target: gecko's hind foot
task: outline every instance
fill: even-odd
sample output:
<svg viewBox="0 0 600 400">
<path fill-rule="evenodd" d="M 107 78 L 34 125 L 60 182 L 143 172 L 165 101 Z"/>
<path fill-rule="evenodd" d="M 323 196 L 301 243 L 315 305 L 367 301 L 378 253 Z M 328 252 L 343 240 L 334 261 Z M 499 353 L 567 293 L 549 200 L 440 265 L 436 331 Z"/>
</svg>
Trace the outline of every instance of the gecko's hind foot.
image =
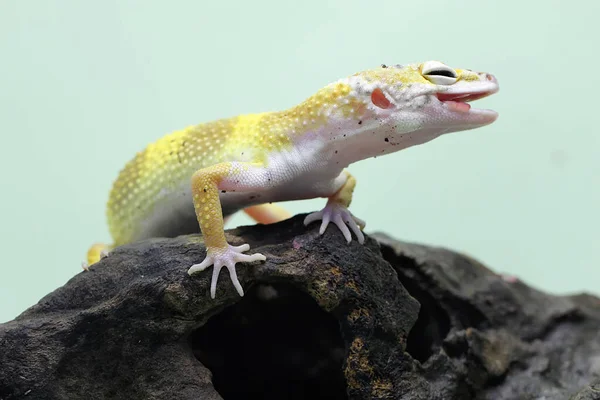
<svg viewBox="0 0 600 400">
<path fill-rule="evenodd" d="M 305 226 L 315 221 L 322 220 L 319 232 L 321 236 L 325 231 L 330 222 L 333 222 L 339 229 L 348 243 L 350 243 L 352 238 L 350 230 L 356 235 L 357 239 L 360 244 L 364 244 L 364 235 L 362 231 L 366 225 L 364 221 L 354 216 L 344 205 L 334 202 L 328 202 L 323 210 L 309 214 L 304 221 Z"/>
<path fill-rule="evenodd" d="M 238 262 L 247 262 L 262 261 L 267 260 L 265 256 L 259 253 L 251 254 L 243 254 L 243 252 L 249 250 L 250 247 L 247 243 L 239 246 L 233 246 L 229 245 L 224 249 L 208 250 L 206 258 L 201 263 L 193 265 L 188 271 L 190 275 L 204 270 L 214 264 L 210 290 L 211 298 L 215 299 L 216 291 L 216 287 L 220 271 L 225 266 L 229 271 L 232 282 L 239 295 L 243 296 L 244 292 L 236 273 L 235 264 Z"/>
</svg>

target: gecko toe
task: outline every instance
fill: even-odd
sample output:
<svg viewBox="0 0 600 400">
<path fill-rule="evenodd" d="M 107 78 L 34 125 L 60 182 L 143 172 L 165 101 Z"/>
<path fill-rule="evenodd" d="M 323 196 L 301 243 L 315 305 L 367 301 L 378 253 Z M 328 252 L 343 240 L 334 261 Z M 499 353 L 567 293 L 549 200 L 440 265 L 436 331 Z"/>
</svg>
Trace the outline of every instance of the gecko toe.
<svg viewBox="0 0 600 400">
<path fill-rule="evenodd" d="M 195 264 L 188 270 L 188 274 L 199 272 L 213 265 L 213 269 L 210 287 L 210 295 L 213 300 L 216 296 L 216 292 L 219 275 L 222 268 L 225 267 L 228 269 L 233 285 L 240 296 L 245 295 L 236 273 L 236 263 L 241 262 L 246 262 L 263 261 L 267 258 L 262 254 L 258 253 L 252 254 L 243 254 L 243 251 L 248 251 L 250 247 L 247 243 L 239 246 L 233 246 L 229 245 L 224 249 L 219 249 L 215 251 L 208 251 L 205 259 L 199 264 Z"/>
<path fill-rule="evenodd" d="M 305 226 L 320 219 L 322 220 L 319 230 L 319 234 L 323 235 L 330 223 L 333 222 L 338 228 L 348 243 L 352 242 L 352 232 L 356 235 L 357 240 L 360 244 L 364 244 L 364 235 L 361 230 L 365 225 L 364 221 L 356 217 L 342 204 L 334 202 L 328 202 L 324 209 L 318 212 L 312 213 L 307 216 L 304 221 Z"/>
</svg>

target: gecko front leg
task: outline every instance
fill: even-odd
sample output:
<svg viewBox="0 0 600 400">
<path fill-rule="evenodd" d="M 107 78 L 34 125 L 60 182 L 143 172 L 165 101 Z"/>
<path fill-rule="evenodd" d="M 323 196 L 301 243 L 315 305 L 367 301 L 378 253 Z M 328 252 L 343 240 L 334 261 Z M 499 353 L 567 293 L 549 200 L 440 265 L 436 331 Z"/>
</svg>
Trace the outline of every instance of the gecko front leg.
<svg viewBox="0 0 600 400">
<path fill-rule="evenodd" d="M 329 197 L 326 206 L 320 211 L 309 214 L 304 220 L 304 224 L 307 225 L 315 221 L 322 220 L 319 232 L 321 236 L 324 233 L 330 222 L 333 222 L 340 230 L 349 244 L 352 239 L 350 229 L 354 232 L 360 245 L 364 243 L 364 237 L 362 230 L 365 226 L 365 222 L 353 215 L 348 209 L 351 202 L 354 188 L 356 184 L 356 179 L 345 169 L 340 176 L 335 180 L 342 180 L 343 182 L 339 190 Z"/>
<path fill-rule="evenodd" d="M 240 296 L 245 295 L 238 278 L 235 267 L 237 262 L 251 262 L 267 259 L 264 255 L 258 253 L 249 255 L 242 253 L 249 250 L 249 245 L 232 246 L 228 244 L 225 237 L 223 215 L 218 191 L 240 191 L 263 190 L 266 184 L 265 171 L 261 165 L 246 163 L 222 163 L 197 171 L 192 178 L 192 189 L 193 199 L 196 215 L 204 238 L 207 254 L 205 258 L 201 263 L 193 265 L 188 271 L 190 275 L 204 270 L 214 264 L 210 290 L 211 298 L 215 299 L 217 281 L 222 267 L 227 267 L 233 284 Z"/>
</svg>

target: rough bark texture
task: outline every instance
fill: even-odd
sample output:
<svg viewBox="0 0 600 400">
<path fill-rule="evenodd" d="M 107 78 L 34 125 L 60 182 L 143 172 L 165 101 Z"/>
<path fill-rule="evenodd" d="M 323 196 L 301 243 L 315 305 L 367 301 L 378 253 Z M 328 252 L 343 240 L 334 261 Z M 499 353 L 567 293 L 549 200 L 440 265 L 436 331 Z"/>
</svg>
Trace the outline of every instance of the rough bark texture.
<svg viewBox="0 0 600 400">
<path fill-rule="evenodd" d="M 600 399 L 600 299 L 587 295 L 564 297 L 547 295 L 516 281 L 507 280 L 468 257 L 447 250 L 400 242 L 381 234 L 372 235 L 364 246 L 345 243 L 337 230 L 330 228 L 322 238 L 314 226 L 303 228 L 301 216 L 279 224 L 238 228 L 227 233 L 231 244 L 249 243 L 252 251 L 264 253 L 269 260 L 237 267 L 246 296 L 238 297 L 226 273 L 222 273 L 215 301 L 208 294 L 211 269 L 189 278 L 187 268 L 205 256 L 200 236 L 150 240 L 119 248 L 89 271 L 79 274 L 11 322 L 0 325 L 0 399 L 286 399 Z"/>
</svg>

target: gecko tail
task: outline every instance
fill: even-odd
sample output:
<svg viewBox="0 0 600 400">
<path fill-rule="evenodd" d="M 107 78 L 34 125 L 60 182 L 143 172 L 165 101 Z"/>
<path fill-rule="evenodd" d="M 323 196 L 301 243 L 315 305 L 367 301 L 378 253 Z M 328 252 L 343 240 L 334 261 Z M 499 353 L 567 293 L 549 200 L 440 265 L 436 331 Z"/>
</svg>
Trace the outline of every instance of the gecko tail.
<svg viewBox="0 0 600 400">
<path fill-rule="evenodd" d="M 107 256 L 110 250 L 112 250 L 113 246 L 102 243 L 94 243 L 89 249 L 87 253 L 87 260 L 82 266 L 85 271 L 88 267 L 96 263 L 101 259 Z"/>
</svg>

